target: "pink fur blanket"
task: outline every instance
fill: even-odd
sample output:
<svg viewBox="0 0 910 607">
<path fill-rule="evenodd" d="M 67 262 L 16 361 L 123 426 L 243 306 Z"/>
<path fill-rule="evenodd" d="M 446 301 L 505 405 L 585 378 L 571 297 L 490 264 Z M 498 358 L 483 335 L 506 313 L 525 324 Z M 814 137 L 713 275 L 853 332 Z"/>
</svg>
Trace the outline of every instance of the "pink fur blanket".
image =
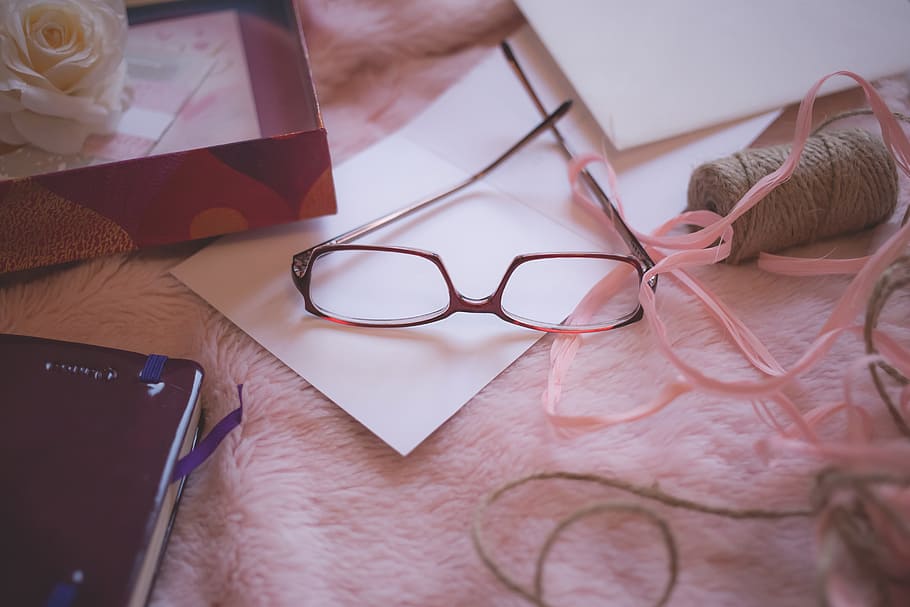
<svg viewBox="0 0 910 607">
<path fill-rule="evenodd" d="M 527 604 L 486 570 L 471 544 L 471 520 L 483 496 L 504 482 L 529 473 L 560 470 L 608 475 L 720 507 L 807 508 L 814 475 L 826 462 L 785 454 L 769 463 L 756 456 L 755 443 L 773 432 L 757 418 L 751 404 L 694 393 L 644 421 L 570 438 L 554 434 L 540 408 L 551 340 L 545 337 L 407 458 L 399 456 L 171 276 L 167 271 L 201 246 L 193 243 L 0 279 L 0 331 L 87 342 L 196 359 L 207 369 L 203 404 L 210 424 L 236 406 L 236 383 L 245 383 L 245 422 L 189 480 L 152 598 L 155 605 L 387 605 L 450 606 Z M 336 163 L 400 125 L 473 64 L 496 41 L 522 21 L 515 7 L 505 0 L 412 2 L 303 0 L 307 37 Z M 817 557 L 813 519 L 735 520 L 648 504 L 673 528 L 681 571 L 670 605 L 806 605 L 815 602 Z M 650 605 L 658 599 L 668 577 L 666 548 L 657 529 L 636 517 L 598 516 L 574 524 L 553 549 L 544 577 L 545 597 L 553 605 Z M 711 267 L 699 276 L 747 322 L 786 367 L 811 343 L 846 283 L 846 278 L 781 278 L 748 265 Z M 675 372 L 658 351 L 646 322 L 587 339 L 568 378 L 564 401 L 569 410 L 590 412 L 627 408 L 648 400 Z M 530 589 L 535 560 L 545 535 L 562 515 L 596 501 L 642 504 L 639 498 L 611 490 L 560 481 L 527 485 L 491 510 L 487 533 L 490 549 L 504 571 Z M 675 345 L 691 360 L 725 378 L 750 377 L 752 373 L 702 309 L 671 280 L 664 280 L 657 295 Z M 822 366 L 787 391 L 796 403 L 840 400 L 844 367 L 863 351 L 860 339 L 843 338 Z M 874 236 L 870 233 L 836 242 L 838 256 L 864 251 Z M 894 433 L 881 406 L 868 408 L 876 432 L 884 437 Z M 906 297 L 890 306 L 897 328 L 909 333 Z M 868 380 L 857 388 L 873 394 Z"/>
</svg>

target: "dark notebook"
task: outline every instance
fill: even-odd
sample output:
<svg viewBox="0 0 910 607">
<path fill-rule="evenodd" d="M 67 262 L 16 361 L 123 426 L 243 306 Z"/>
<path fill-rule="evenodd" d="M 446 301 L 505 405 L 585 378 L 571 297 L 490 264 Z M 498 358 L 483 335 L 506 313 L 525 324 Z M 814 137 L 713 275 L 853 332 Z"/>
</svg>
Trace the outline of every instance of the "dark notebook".
<svg viewBox="0 0 910 607">
<path fill-rule="evenodd" d="M 0 334 L 0 488 L 0 604 L 24 606 L 140 606 L 146 603 L 182 489 L 182 481 L 170 482 L 177 459 L 191 449 L 198 434 L 200 419 L 199 395 L 204 372 L 197 363 L 94 346 Z"/>
</svg>

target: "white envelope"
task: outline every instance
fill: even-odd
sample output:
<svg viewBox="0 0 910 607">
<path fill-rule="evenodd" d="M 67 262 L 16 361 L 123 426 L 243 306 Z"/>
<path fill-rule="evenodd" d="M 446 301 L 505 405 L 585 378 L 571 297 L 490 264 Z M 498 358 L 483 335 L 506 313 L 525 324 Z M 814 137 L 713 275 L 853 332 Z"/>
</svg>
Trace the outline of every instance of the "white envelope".
<svg viewBox="0 0 910 607">
<path fill-rule="evenodd" d="M 773 109 L 798 101 L 815 82 L 831 71 L 852 70 L 870 81 L 910 69 L 910 3 L 906 0 L 712 0 L 680 1 L 576 0 L 569 3 L 546 0 L 517 0 L 518 5 L 616 147 L 623 149 Z M 839 75 L 822 90 L 830 92 L 853 86 L 855 81 Z"/>
</svg>

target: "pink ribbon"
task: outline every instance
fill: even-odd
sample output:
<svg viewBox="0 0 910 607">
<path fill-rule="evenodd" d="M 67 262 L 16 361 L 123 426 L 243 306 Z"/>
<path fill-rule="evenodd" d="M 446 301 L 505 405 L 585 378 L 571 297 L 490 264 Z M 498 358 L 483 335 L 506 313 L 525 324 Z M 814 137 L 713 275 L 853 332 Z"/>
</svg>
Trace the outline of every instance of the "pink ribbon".
<svg viewBox="0 0 910 607">
<path fill-rule="evenodd" d="M 552 344 L 547 385 L 542 398 L 546 415 L 557 427 L 583 432 L 642 419 L 672 404 L 678 397 L 693 391 L 750 401 L 760 419 L 776 430 L 778 436 L 757 446 L 767 453 L 784 449 L 840 458 L 862 458 L 880 447 L 869 444 L 870 432 L 866 413 L 854 404 L 850 384 L 853 371 L 845 375 L 845 400 L 802 413 L 781 391 L 820 362 L 841 335 L 862 332 L 854 320 L 864 308 L 877 278 L 906 248 L 910 238 L 910 221 L 901 227 L 870 256 L 856 259 L 799 259 L 762 253 L 758 267 L 771 272 L 800 276 L 846 273 L 854 277 L 817 336 L 798 360 L 788 370 L 778 363 L 762 341 L 717 297 L 690 273 L 691 269 L 718 263 L 730 254 L 735 221 L 793 175 L 810 133 L 812 109 L 820 87 L 828 79 L 839 74 L 853 79 L 861 86 L 881 127 L 884 143 L 894 156 L 898 168 L 910 176 L 910 142 L 880 95 L 867 81 L 852 72 L 840 71 L 822 78 L 809 91 L 800 105 L 791 152 L 780 168 L 757 181 L 725 217 L 709 211 L 685 212 L 671 219 L 651 234 L 635 233 L 657 262 L 644 276 L 639 295 L 646 321 L 650 324 L 659 350 L 674 366 L 680 376 L 668 382 L 652 400 L 626 412 L 583 416 L 560 413 L 559 406 L 563 382 L 582 341 L 578 335 L 557 335 Z M 655 293 L 646 283 L 656 275 L 667 275 L 696 297 L 729 336 L 752 366 L 763 374 L 759 379 L 727 381 L 692 365 L 674 351 L 664 323 L 656 308 Z M 606 159 L 590 154 L 576 160 L 568 169 L 575 200 L 602 219 L 611 230 L 613 225 L 586 193 L 579 178 L 581 170 L 590 162 L 602 162 L 607 170 L 609 186 L 618 210 L 625 217 L 615 172 Z M 874 360 L 886 361 L 907 376 L 910 369 L 910 353 L 889 336 L 877 331 L 874 337 L 879 354 Z M 618 281 L 608 276 L 592 289 L 572 314 L 577 318 L 589 315 L 616 290 Z M 848 421 L 844 443 L 821 442 L 815 430 L 820 423 L 835 415 L 845 414 Z M 909 463 L 910 447 L 884 444 L 873 459 L 899 456 Z M 910 406 L 910 389 L 904 389 L 899 404 L 904 411 Z M 699 228 L 691 232 L 671 234 L 671 229 L 684 224 Z M 773 403 L 787 418 L 781 422 L 768 405 Z M 863 366 L 873 360 L 864 358 Z"/>
</svg>

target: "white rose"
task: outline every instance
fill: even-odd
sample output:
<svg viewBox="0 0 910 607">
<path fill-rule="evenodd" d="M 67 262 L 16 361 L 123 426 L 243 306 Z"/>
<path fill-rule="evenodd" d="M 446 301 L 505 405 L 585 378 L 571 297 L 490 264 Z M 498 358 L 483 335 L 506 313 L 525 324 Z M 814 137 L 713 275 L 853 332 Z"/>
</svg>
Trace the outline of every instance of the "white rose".
<svg viewBox="0 0 910 607">
<path fill-rule="evenodd" d="M 6 7 L 0 7 L 0 141 L 14 145 L 32 144 L 51 153 L 70 154 L 79 152 L 88 136 L 93 133 L 105 134 L 112 133 L 125 108 L 124 88 L 126 76 L 125 49 L 127 24 L 122 0 L 0 0 Z"/>
</svg>

